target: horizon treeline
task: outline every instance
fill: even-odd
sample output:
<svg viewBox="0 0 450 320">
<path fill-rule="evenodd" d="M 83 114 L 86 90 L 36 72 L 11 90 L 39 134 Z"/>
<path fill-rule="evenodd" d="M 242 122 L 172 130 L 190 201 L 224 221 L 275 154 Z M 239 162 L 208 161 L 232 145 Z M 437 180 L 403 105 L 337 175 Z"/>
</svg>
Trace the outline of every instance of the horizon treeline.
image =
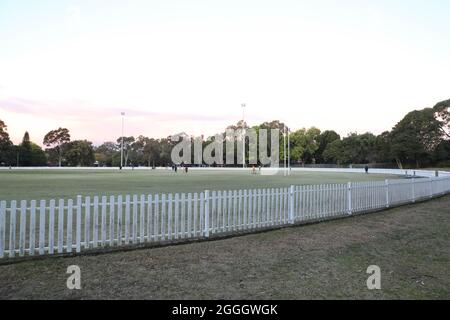
<svg viewBox="0 0 450 320">
<path fill-rule="evenodd" d="M 368 132 L 361 134 L 354 132 L 342 137 L 333 130 L 322 131 L 315 127 L 294 130 L 290 128 L 291 165 L 317 164 L 342 165 L 377 163 L 390 164 L 401 167 L 450 166 L 450 99 L 436 104 L 433 108 L 411 111 L 390 130 L 377 135 Z M 97 146 L 86 140 L 71 140 L 68 128 L 59 128 L 48 132 L 43 139 L 44 150 L 32 141 L 27 131 L 19 145 L 13 144 L 7 131 L 7 124 L 0 119 L 0 166 L 94 166 L 119 167 L 121 163 L 121 137 Z M 172 165 L 171 150 L 178 142 L 169 137 L 157 139 L 141 135 L 137 137 L 123 137 L 124 144 L 123 157 L 125 166 L 144 166 L 151 167 Z M 250 127 L 256 129 L 279 129 L 282 133 L 286 125 L 277 120 Z M 204 147 L 214 140 L 214 136 L 206 138 L 192 136 L 191 141 L 200 138 Z M 239 121 L 236 125 L 229 125 L 226 129 L 250 128 L 245 122 Z M 280 158 L 284 159 L 282 137 L 280 133 Z"/>
</svg>

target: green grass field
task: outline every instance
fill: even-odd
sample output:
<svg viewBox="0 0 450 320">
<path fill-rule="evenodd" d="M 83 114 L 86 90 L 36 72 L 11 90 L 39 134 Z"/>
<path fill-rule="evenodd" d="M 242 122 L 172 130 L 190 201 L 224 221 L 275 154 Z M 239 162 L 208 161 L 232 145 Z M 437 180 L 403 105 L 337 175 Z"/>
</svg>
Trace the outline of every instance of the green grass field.
<svg viewBox="0 0 450 320">
<path fill-rule="evenodd" d="M 136 170 L 132 171 L 106 170 L 47 170 L 13 171 L 0 171 L 0 200 L 32 200 L 68 198 L 73 198 L 80 195 L 148 194 L 178 192 L 199 192 L 205 190 L 227 190 L 274 187 L 287 187 L 291 185 L 297 185 L 331 183 L 342 183 L 350 181 L 359 181 L 393 179 L 399 178 L 398 176 L 371 174 L 363 174 L 308 172 L 292 172 L 292 176 L 284 177 L 282 173 L 273 176 L 253 175 L 250 171 L 246 172 L 233 171 L 229 172 L 217 171 L 200 171 L 192 170 L 187 174 L 179 170 L 177 174 L 169 170 Z"/>
</svg>

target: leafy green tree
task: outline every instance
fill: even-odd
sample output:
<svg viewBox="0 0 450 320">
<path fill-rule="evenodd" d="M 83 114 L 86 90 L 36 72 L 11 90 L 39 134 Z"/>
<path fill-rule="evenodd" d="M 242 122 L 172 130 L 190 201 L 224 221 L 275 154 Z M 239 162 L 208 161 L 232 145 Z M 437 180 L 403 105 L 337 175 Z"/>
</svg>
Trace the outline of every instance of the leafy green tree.
<svg viewBox="0 0 450 320">
<path fill-rule="evenodd" d="M 333 141 L 340 140 L 340 135 L 334 131 L 332 130 L 327 130 L 318 135 L 317 138 L 318 147 L 314 155 L 314 159 L 315 158 L 317 163 L 326 163 L 323 154 L 328 145 L 329 144 L 333 142 Z"/>
<path fill-rule="evenodd" d="M 441 124 L 443 134 L 443 138 L 446 139 L 450 138 L 450 99 L 440 102 L 433 107 L 434 115 L 435 117 Z"/>
<path fill-rule="evenodd" d="M 375 143 L 376 145 L 376 136 L 369 132 L 356 136 L 355 146 L 359 152 L 351 159 L 352 163 L 371 163 L 375 162 L 376 158 Z"/>
<path fill-rule="evenodd" d="M 314 154 L 315 154 L 319 147 L 318 138 L 320 134 L 320 129 L 313 127 L 307 129 L 304 128 L 296 131 L 290 134 L 291 160 L 299 162 L 308 163 L 315 162 Z"/>
<path fill-rule="evenodd" d="M 12 165 L 14 162 L 14 156 L 15 152 L 14 150 L 14 146 L 10 139 L 9 135 L 7 131 L 7 127 L 5 123 L 1 120 L 0 121 L 0 165 L 4 166 L 7 165 Z"/>
<path fill-rule="evenodd" d="M 375 144 L 375 148 L 376 162 L 381 163 L 388 163 L 393 161 L 393 159 L 391 149 L 391 135 L 389 131 L 386 131 L 376 137 Z"/>
<path fill-rule="evenodd" d="M 123 147 L 124 163 L 125 168 L 128 164 L 128 161 L 132 152 L 132 146 L 135 141 L 135 138 L 132 136 L 128 137 L 123 137 Z M 122 137 L 117 138 L 117 142 L 119 150 L 121 150 L 122 146 Z"/>
<path fill-rule="evenodd" d="M 95 156 L 94 149 L 91 142 L 84 140 L 76 140 L 68 143 L 66 147 L 65 156 L 66 161 L 69 166 L 93 166 L 95 160 Z"/>
<path fill-rule="evenodd" d="M 433 154 L 433 162 L 439 166 L 450 166 L 450 140 L 442 140 L 441 142 L 436 148 Z"/>
<path fill-rule="evenodd" d="M 47 158 L 45 153 L 40 146 L 32 142 L 31 143 L 31 160 L 32 166 L 43 166 L 47 165 Z"/>
<path fill-rule="evenodd" d="M 344 157 L 343 148 L 343 141 L 339 139 L 340 140 L 335 140 L 328 144 L 327 145 L 322 155 L 325 163 L 334 163 L 339 164 L 343 161 Z"/>
<path fill-rule="evenodd" d="M 280 162 L 281 164 L 284 160 L 284 137 L 283 135 L 285 131 L 289 133 L 290 129 L 285 123 L 280 121 L 281 120 L 273 120 L 273 121 L 261 123 L 258 127 L 258 129 L 265 129 L 269 131 L 268 133 L 267 150 L 267 154 L 270 154 L 271 146 L 270 131 L 268 130 L 276 129 L 280 130 L 279 131 L 279 152 Z M 257 130 L 257 134 L 259 135 L 259 130 Z M 291 160 L 292 158 L 292 149 L 291 151 Z M 259 145 L 258 146 L 258 151 L 259 149 Z M 291 132 L 291 136 L 292 138 L 292 134 Z M 286 142 L 287 144 L 287 140 L 286 138 Z M 291 140 L 291 144 L 292 146 L 292 142 Z M 258 143 L 259 144 L 259 140 Z"/>
<path fill-rule="evenodd" d="M 286 126 L 286 124 L 278 120 L 272 120 L 274 121 L 266 122 L 265 122 L 259 125 L 260 128 L 263 129 L 277 129 L 281 131 L 282 132 Z"/>
<path fill-rule="evenodd" d="M 148 165 L 145 152 L 145 148 L 150 139 L 149 138 L 142 135 L 141 135 L 132 143 L 131 148 L 131 157 L 133 160 L 133 164 L 138 166 L 141 165 Z"/>
<path fill-rule="evenodd" d="M 31 166 L 33 165 L 32 160 L 32 148 L 30 139 L 29 134 L 28 132 L 25 132 L 21 145 L 19 147 L 19 162 L 20 166 Z"/>
<path fill-rule="evenodd" d="M 375 144 L 376 138 L 372 133 L 367 133 L 359 135 L 356 133 L 352 133 L 341 140 L 335 140 L 327 146 L 323 154 L 324 158 L 328 163 L 348 164 L 357 163 L 355 164 L 368 163 L 375 161 L 376 154 L 375 153 Z"/>
<path fill-rule="evenodd" d="M 58 164 L 60 168 L 62 165 L 62 159 L 64 150 L 64 146 L 70 141 L 70 134 L 68 129 L 64 128 L 59 128 L 59 129 L 48 132 L 45 136 L 43 140 L 43 144 L 50 148 L 46 150 L 50 153 L 55 153 L 50 150 L 52 149 L 57 152 L 58 158 Z"/>
<path fill-rule="evenodd" d="M 173 146 L 169 138 L 159 139 L 160 147 L 160 152 L 159 156 L 160 160 L 160 164 L 161 166 L 165 166 L 171 164 L 172 162 L 171 158 L 171 154 Z"/>
<path fill-rule="evenodd" d="M 0 120 L 0 141 L 9 140 L 9 134 L 7 132 L 7 127 L 4 121 Z"/>
<path fill-rule="evenodd" d="M 155 166 L 158 162 L 159 164 L 161 149 L 160 144 L 158 140 L 151 138 L 147 140 L 143 151 L 145 160 L 148 162 L 148 166 Z"/>
<path fill-rule="evenodd" d="M 99 162 L 102 165 L 109 167 L 114 166 L 114 160 L 117 156 L 118 157 L 118 161 L 116 165 L 117 166 L 121 165 L 120 164 L 120 150 L 118 146 L 115 142 L 106 142 L 96 148 L 95 149 L 95 160 Z"/>
<path fill-rule="evenodd" d="M 47 163 L 47 159 L 44 151 L 37 144 L 33 143 L 30 139 L 29 133 L 25 132 L 22 142 L 18 147 L 17 145 L 19 165 L 24 167 L 35 166 L 45 166 Z"/>
<path fill-rule="evenodd" d="M 223 157 L 223 163 L 226 164 L 226 159 L 228 154 L 229 158 L 233 152 L 234 158 L 233 164 L 237 164 L 238 163 L 238 140 L 240 142 L 242 138 L 238 136 L 231 137 L 227 136 L 226 135 L 226 131 L 221 134 L 227 139 L 224 139 L 223 146 L 224 150 Z M 236 123 L 236 125 L 231 125 L 227 126 L 226 130 L 234 130 L 236 133 L 243 129 L 249 129 L 248 125 L 245 121 L 241 120 Z M 226 147 L 226 142 L 225 140 L 229 141 L 233 141 L 234 145 L 233 151 Z M 248 158 L 248 147 L 246 149 L 245 160 L 247 164 Z M 194 139 L 201 139 L 202 141 L 202 145 L 206 141 L 203 141 L 203 137 L 197 137 L 192 140 L 194 143 Z M 246 138 L 246 146 L 248 146 L 248 142 L 248 138 Z M 242 161 L 242 157 L 240 160 L 239 161 Z"/>
<path fill-rule="evenodd" d="M 391 148 L 392 156 L 400 163 L 414 164 L 418 167 L 422 164 L 430 162 L 433 153 L 445 134 L 445 123 L 437 118 L 435 110 L 431 108 L 427 108 L 422 110 L 408 113 L 393 129 L 391 133 Z"/>
</svg>

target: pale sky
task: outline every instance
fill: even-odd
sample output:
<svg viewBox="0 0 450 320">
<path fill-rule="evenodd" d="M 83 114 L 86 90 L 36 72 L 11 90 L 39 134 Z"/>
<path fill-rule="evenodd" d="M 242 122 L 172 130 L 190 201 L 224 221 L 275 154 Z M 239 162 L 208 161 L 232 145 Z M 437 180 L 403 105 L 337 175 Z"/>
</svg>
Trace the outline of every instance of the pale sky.
<svg viewBox="0 0 450 320">
<path fill-rule="evenodd" d="M 0 0 L 0 118 L 7 123 L 9 132 L 15 142 L 19 142 L 27 129 L 33 141 L 40 143 L 45 133 L 61 126 L 69 128 L 73 139 L 88 139 L 97 144 L 120 137 L 120 111 L 126 111 L 126 135 L 162 137 L 182 131 L 195 135 L 216 133 L 242 118 L 241 103 L 246 103 L 246 120 L 252 125 L 275 119 L 285 121 L 292 128 L 316 126 L 323 130 L 334 129 L 343 136 L 352 131 L 380 133 L 389 129 L 409 111 L 429 107 L 450 97 L 450 1 L 350 0 L 223 0 L 141 0 Z"/>
</svg>

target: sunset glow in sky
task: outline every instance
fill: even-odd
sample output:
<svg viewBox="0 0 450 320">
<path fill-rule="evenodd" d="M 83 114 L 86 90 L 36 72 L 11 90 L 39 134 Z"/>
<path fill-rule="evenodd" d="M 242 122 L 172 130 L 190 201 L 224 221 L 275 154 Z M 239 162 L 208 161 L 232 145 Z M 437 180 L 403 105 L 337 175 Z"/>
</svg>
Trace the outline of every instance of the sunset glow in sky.
<svg viewBox="0 0 450 320">
<path fill-rule="evenodd" d="M 409 111 L 431 106 L 450 97 L 450 4 L 449 0 L 411 1 L 389 0 L 320 0 L 316 1 L 296 0 L 230 0 L 224 1 L 202 0 L 133 0 L 127 1 L 105 0 L 0 0 L 0 117 L 8 126 L 8 131 L 16 143 L 27 129 L 34 141 L 41 143 L 44 133 L 61 126 L 69 128 L 74 139 L 89 139 L 96 144 L 115 139 L 120 135 L 120 112 L 126 112 L 126 134 L 162 137 L 182 131 L 192 134 L 213 134 L 238 121 L 242 116 L 241 103 L 246 103 L 246 120 L 252 125 L 275 119 L 285 121 L 293 128 L 316 126 L 322 129 L 334 129 L 344 136 L 351 131 L 380 133 L 389 129 Z"/>
</svg>

